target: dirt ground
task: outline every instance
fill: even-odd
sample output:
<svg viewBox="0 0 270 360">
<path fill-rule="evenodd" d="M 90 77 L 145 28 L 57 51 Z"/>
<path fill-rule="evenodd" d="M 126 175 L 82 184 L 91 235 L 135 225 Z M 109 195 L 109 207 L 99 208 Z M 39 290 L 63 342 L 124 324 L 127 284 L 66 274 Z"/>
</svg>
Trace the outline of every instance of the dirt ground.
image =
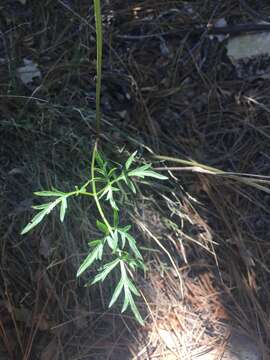
<svg viewBox="0 0 270 360">
<path fill-rule="evenodd" d="M 170 177 L 166 184 L 141 185 L 139 196 L 125 210 L 123 216 L 133 223 L 133 231 L 140 246 L 150 248 L 144 255 L 149 271 L 145 274 L 137 274 L 136 281 L 143 294 L 138 304 L 145 319 L 145 327 L 138 326 L 130 313 L 121 314 L 117 305 L 108 311 L 108 302 L 117 279 L 112 277 L 101 287 L 83 287 L 88 275 L 76 280 L 76 272 L 87 251 L 87 242 L 96 236 L 94 204 L 75 198 L 63 225 L 54 215 L 27 236 L 21 236 L 20 231 L 33 214 L 34 191 L 54 187 L 68 190 L 88 179 L 91 151 L 95 136 L 95 96 L 96 46 L 93 4 L 91 0 L 1 0 L 0 7 L 0 232 L 1 237 L 0 296 L 0 360 L 157 359 L 209 360 L 222 359 L 233 360 L 268 360 L 270 356 L 270 219 L 270 176 L 270 81 L 267 74 L 270 67 L 270 54 L 242 61 L 240 70 L 228 55 L 227 44 L 233 38 L 262 31 L 258 25 L 268 23 L 270 12 L 269 1 L 230 0 L 226 1 L 196 0 L 192 1 L 150 0 L 141 1 L 121 0 L 104 0 L 102 4 L 104 39 L 104 59 L 102 81 L 102 146 L 108 158 L 117 161 L 136 150 L 143 161 L 151 161 L 156 169 Z"/>
</svg>

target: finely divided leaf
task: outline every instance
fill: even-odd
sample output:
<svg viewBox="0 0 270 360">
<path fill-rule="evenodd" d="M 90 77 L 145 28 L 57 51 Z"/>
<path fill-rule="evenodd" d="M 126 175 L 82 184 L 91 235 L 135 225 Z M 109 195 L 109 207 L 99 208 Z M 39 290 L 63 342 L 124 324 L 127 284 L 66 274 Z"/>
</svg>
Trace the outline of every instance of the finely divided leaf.
<svg viewBox="0 0 270 360">
<path fill-rule="evenodd" d="M 167 180 L 168 178 L 169 177 L 160 174 L 156 172 L 151 170 L 148 170 L 144 172 L 144 176 L 146 177 L 150 177 L 162 180 Z"/>
<path fill-rule="evenodd" d="M 135 157 L 137 153 L 137 151 L 135 151 L 127 160 L 125 164 L 125 168 L 128 170 L 133 162 L 134 162 Z"/>
<path fill-rule="evenodd" d="M 33 205 L 32 208 L 36 210 L 41 210 L 46 208 L 52 203 L 50 202 L 48 203 L 46 203 L 38 205 Z"/>
<path fill-rule="evenodd" d="M 111 234 L 106 237 L 106 239 L 110 248 L 114 251 L 115 251 L 118 245 L 118 231 L 116 230 L 111 233 Z"/>
<path fill-rule="evenodd" d="M 101 244 L 101 240 L 99 239 L 95 240 L 92 240 L 88 242 L 88 246 L 93 247 L 95 247 Z"/>
<path fill-rule="evenodd" d="M 126 242 L 126 233 L 130 230 L 131 226 L 132 225 L 128 225 L 122 228 L 119 228 L 118 231 L 120 233 L 122 244 L 122 250 L 125 246 Z"/>
<path fill-rule="evenodd" d="M 113 251 L 115 251 L 118 246 L 118 232 L 116 229 L 113 233 Z"/>
<path fill-rule="evenodd" d="M 95 276 L 92 282 L 91 283 L 92 285 L 98 282 L 103 282 L 112 270 L 118 265 L 121 260 L 120 259 L 116 259 L 109 263 L 108 263 L 102 267 L 101 272 Z"/>
<path fill-rule="evenodd" d="M 127 238 L 129 245 L 131 249 L 137 258 L 142 259 L 143 259 L 142 256 L 139 251 L 136 244 L 136 241 L 133 236 L 132 237 L 129 233 L 125 233 L 125 237 Z"/>
<path fill-rule="evenodd" d="M 111 249 L 113 248 L 113 239 L 111 235 L 109 235 L 105 237 L 106 240 L 108 244 Z"/>
<path fill-rule="evenodd" d="M 136 190 L 135 186 L 132 181 L 128 181 L 128 186 L 134 194 L 136 194 Z"/>
<path fill-rule="evenodd" d="M 76 276 L 79 277 L 85 270 L 91 266 L 94 261 L 98 258 L 100 250 L 100 248 L 103 248 L 103 244 L 100 244 L 94 248 L 92 252 L 88 255 L 79 268 Z"/>
<path fill-rule="evenodd" d="M 119 189 L 111 186 L 108 188 L 106 200 L 109 201 L 111 206 L 114 210 L 119 211 L 119 210 L 114 199 L 113 192 L 121 191 Z"/>
<path fill-rule="evenodd" d="M 109 307 L 110 308 L 117 300 L 123 288 L 124 284 L 122 277 L 116 287 L 110 302 Z"/>
<path fill-rule="evenodd" d="M 130 171 L 128 174 L 130 176 L 135 176 L 140 178 L 149 177 L 155 178 L 163 180 L 167 179 L 167 177 L 156 172 L 152 170 L 150 170 L 151 166 L 151 164 L 147 164 Z"/>
<path fill-rule="evenodd" d="M 100 152 L 96 151 L 95 158 L 96 161 L 100 168 L 102 169 L 104 164 L 104 161 Z"/>
<path fill-rule="evenodd" d="M 144 172 L 146 172 L 150 167 L 151 169 L 151 164 L 146 164 L 144 165 L 143 165 L 128 172 L 128 175 L 131 176 L 144 177 Z"/>
<path fill-rule="evenodd" d="M 60 221 L 63 222 L 64 220 L 65 215 L 67 207 L 67 200 L 66 196 L 65 196 L 61 198 L 60 216 Z"/>
<path fill-rule="evenodd" d="M 123 281 L 124 293 L 124 301 L 123 306 L 121 312 L 123 312 L 127 309 L 129 305 L 134 315 L 138 322 L 143 326 L 144 322 L 137 308 L 132 295 L 132 291 L 137 297 L 139 294 L 137 290 L 133 284 L 129 279 L 126 272 L 125 265 L 123 261 L 122 260 L 120 264 L 121 266 L 121 280 Z"/>
<path fill-rule="evenodd" d="M 134 285 L 131 280 L 128 280 L 128 286 L 132 293 L 137 296 L 140 296 L 140 294 Z"/>
<path fill-rule="evenodd" d="M 21 235 L 23 235 L 30 231 L 33 228 L 40 223 L 47 214 L 47 208 L 44 209 L 34 216 L 32 220 L 27 224 L 21 232 Z"/>
<path fill-rule="evenodd" d="M 132 297 L 129 290 L 128 286 L 125 283 L 124 286 L 124 301 L 121 311 L 122 313 L 125 312 L 130 302 L 130 297 Z"/>
<path fill-rule="evenodd" d="M 119 231 L 121 237 L 122 245 L 122 249 L 124 249 L 126 243 L 126 239 L 125 232 Z"/>
<path fill-rule="evenodd" d="M 114 187 L 109 184 L 108 184 L 103 191 L 99 197 L 100 200 L 105 194 L 106 196 L 106 200 L 109 201 L 111 206 L 114 210 L 119 211 L 119 210 L 114 199 L 114 194 L 112 193 L 120 191 L 118 188 Z"/>
<path fill-rule="evenodd" d="M 22 231 L 21 234 L 22 235 L 26 234 L 28 232 L 36 226 L 43 220 L 45 216 L 49 214 L 53 209 L 61 200 L 60 198 L 52 202 L 48 203 L 46 207 L 43 208 L 40 212 L 36 214 L 33 218 L 25 227 Z"/>
<path fill-rule="evenodd" d="M 127 225 L 123 227 L 119 229 L 119 230 L 123 232 L 127 232 L 131 229 L 131 225 Z"/>
<path fill-rule="evenodd" d="M 61 196 L 66 195 L 65 193 L 55 189 L 56 190 L 50 191 L 41 191 L 35 192 L 33 193 L 37 196 L 44 197 L 57 197 Z"/>
<path fill-rule="evenodd" d="M 117 169 L 116 167 L 114 168 L 113 168 L 109 171 L 108 176 L 109 177 L 111 177 Z"/>
<path fill-rule="evenodd" d="M 122 175 L 123 179 L 126 184 L 131 190 L 135 195 L 136 193 L 136 189 L 133 183 L 130 178 L 129 178 L 127 173 L 124 171 L 123 170 Z"/>
<path fill-rule="evenodd" d="M 103 252 L 103 246 L 104 245 L 100 246 L 98 251 L 97 258 L 98 260 L 102 260 Z"/>
<path fill-rule="evenodd" d="M 144 325 L 144 322 L 142 318 L 134 301 L 132 297 L 130 299 L 130 306 L 133 313 L 137 321 L 142 325 Z"/>
</svg>

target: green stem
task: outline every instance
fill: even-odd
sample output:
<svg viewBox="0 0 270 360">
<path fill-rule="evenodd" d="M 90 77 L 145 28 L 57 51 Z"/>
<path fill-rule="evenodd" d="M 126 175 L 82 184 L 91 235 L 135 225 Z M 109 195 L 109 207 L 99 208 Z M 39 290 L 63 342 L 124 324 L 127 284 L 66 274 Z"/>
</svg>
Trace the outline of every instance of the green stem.
<svg viewBox="0 0 270 360">
<path fill-rule="evenodd" d="M 101 206 L 96 189 L 96 183 L 94 180 L 92 181 L 92 182 L 93 195 L 97 208 L 104 223 L 107 227 L 111 235 L 113 232 L 113 230 L 106 217 Z M 97 148 L 97 140 L 94 145 L 91 164 L 91 178 L 94 179 L 95 173 L 95 163 Z"/>
<path fill-rule="evenodd" d="M 97 75 L 96 84 L 96 126 L 97 136 L 98 138 L 100 134 L 101 114 L 101 87 L 102 65 L 102 50 L 103 41 L 102 26 L 101 9 L 100 0 L 94 0 L 95 21 L 96 23 L 96 58 L 97 62 L 96 67 L 96 77 Z"/>
<path fill-rule="evenodd" d="M 97 61 L 96 68 L 96 124 L 97 138 L 94 146 L 91 163 L 91 175 L 93 194 L 94 199 L 98 210 L 103 221 L 107 227 L 111 235 L 113 232 L 112 228 L 107 220 L 100 203 L 96 187 L 95 174 L 95 164 L 97 148 L 98 140 L 100 135 L 101 119 L 101 87 L 102 65 L 102 50 L 103 41 L 102 26 L 101 9 L 100 0 L 94 0 L 95 21 L 96 25 L 96 59 Z"/>
</svg>

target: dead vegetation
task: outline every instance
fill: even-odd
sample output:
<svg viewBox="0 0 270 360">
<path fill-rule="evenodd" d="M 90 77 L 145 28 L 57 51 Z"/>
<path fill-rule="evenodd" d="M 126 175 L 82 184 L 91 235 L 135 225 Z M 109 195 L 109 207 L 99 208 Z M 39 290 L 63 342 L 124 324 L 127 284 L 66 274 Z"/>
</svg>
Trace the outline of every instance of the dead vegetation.
<svg viewBox="0 0 270 360">
<path fill-rule="evenodd" d="M 172 180 L 166 185 L 142 187 L 139 202 L 123 215 L 132 219 L 139 244 L 149 249 L 144 252 L 150 269 L 148 275 L 137 274 L 143 295 L 140 306 L 146 317 L 146 328 L 139 328 L 130 317 L 121 315 L 119 309 L 107 310 L 107 300 L 111 292 L 112 279 L 101 288 L 83 288 L 83 282 L 75 279 L 76 271 L 85 252 L 89 235 L 94 236 L 94 206 L 83 201 L 74 202 L 63 227 L 53 216 L 40 228 L 23 239 L 18 233 L 29 218 L 35 190 L 59 185 L 67 189 L 84 180 L 89 169 L 91 148 L 95 134 L 95 40 L 94 21 L 91 1 L 38 1 L 4 0 L 0 6 L 0 114 L 0 188 L 1 276 L 0 311 L 1 359 L 161 359 L 190 359 L 210 348 L 218 348 L 221 353 L 232 331 L 240 330 L 254 340 L 264 360 L 269 359 L 270 274 L 269 245 L 269 137 L 270 81 L 262 78 L 239 78 L 226 54 L 224 43 L 209 37 L 208 29 L 217 19 L 225 18 L 229 26 L 246 23 L 254 24 L 270 15 L 270 8 L 267 1 L 210 1 L 104 1 L 103 11 L 105 32 L 102 105 L 103 113 L 102 144 L 112 159 L 121 158 L 137 148 L 143 158 L 152 159 L 156 167 L 170 175 Z M 41 74 L 25 84 L 16 70 L 24 64 L 24 59 L 32 60 Z"/>
</svg>

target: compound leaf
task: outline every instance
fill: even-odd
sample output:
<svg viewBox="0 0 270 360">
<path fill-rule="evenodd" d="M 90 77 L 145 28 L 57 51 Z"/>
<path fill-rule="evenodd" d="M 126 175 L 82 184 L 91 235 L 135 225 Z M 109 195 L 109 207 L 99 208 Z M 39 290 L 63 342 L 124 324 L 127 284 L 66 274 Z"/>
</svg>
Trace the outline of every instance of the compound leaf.
<svg viewBox="0 0 270 360">
<path fill-rule="evenodd" d="M 131 176 L 135 176 L 140 178 L 149 177 L 155 178 L 163 180 L 167 179 L 167 177 L 156 172 L 152 170 L 150 170 L 151 166 L 151 164 L 146 164 L 142 166 L 132 170 L 128 172 L 128 175 Z"/>
<path fill-rule="evenodd" d="M 98 282 L 103 282 L 113 269 L 117 266 L 120 261 L 120 259 L 116 259 L 109 263 L 108 263 L 101 268 L 101 272 L 96 275 L 91 283 L 92 285 Z"/>
<path fill-rule="evenodd" d="M 45 216 L 49 214 L 53 209 L 61 200 L 61 198 L 59 198 L 53 202 L 48 203 L 46 204 L 47 206 L 45 207 L 33 217 L 33 218 L 24 228 L 21 232 L 21 235 L 24 235 L 36 226 L 43 220 Z"/>
<path fill-rule="evenodd" d="M 78 277 L 88 268 L 90 267 L 95 260 L 99 257 L 100 249 L 101 248 L 103 248 L 103 244 L 100 244 L 94 248 L 92 252 L 88 254 L 88 255 L 79 268 L 76 275 Z"/>
<path fill-rule="evenodd" d="M 132 297 L 131 295 L 130 302 L 130 306 L 133 313 L 137 321 L 142 325 L 144 325 L 144 322 L 136 305 L 133 298 Z"/>
<path fill-rule="evenodd" d="M 125 164 L 125 168 L 128 170 L 133 162 L 134 162 L 135 157 L 137 153 L 137 151 L 135 151 L 127 160 Z"/>
<path fill-rule="evenodd" d="M 131 249 L 137 258 L 142 259 L 142 256 L 140 252 L 137 247 L 136 242 L 136 241 L 133 236 L 132 237 L 129 233 L 125 233 L 125 237 L 127 238 L 129 245 Z"/>
<path fill-rule="evenodd" d="M 109 306 L 109 308 L 117 301 L 118 297 L 119 297 L 124 285 L 124 282 L 122 278 L 121 278 L 116 287 L 111 299 Z"/>
</svg>

